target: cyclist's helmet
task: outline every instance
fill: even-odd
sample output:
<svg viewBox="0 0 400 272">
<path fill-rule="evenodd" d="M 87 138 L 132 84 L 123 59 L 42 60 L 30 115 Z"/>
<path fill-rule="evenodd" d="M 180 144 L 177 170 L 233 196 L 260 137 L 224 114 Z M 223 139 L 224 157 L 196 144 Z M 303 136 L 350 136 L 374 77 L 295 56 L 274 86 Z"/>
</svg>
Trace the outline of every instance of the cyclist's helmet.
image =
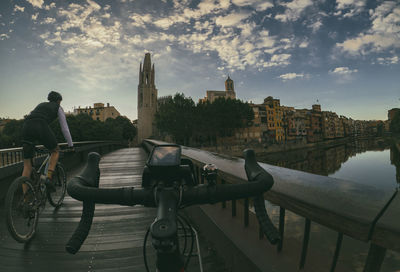
<svg viewBox="0 0 400 272">
<path fill-rule="evenodd" d="M 57 102 L 62 100 L 62 97 L 60 93 L 53 91 L 51 91 L 48 95 L 47 99 L 49 100 L 47 101 L 53 102 Z"/>
</svg>

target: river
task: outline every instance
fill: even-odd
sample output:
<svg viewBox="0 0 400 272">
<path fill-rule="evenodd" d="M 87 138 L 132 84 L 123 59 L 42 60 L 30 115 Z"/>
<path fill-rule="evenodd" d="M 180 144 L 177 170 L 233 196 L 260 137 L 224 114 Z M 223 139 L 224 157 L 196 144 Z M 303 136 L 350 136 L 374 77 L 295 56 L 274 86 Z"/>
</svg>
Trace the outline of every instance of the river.
<svg viewBox="0 0 400 272">
<path fill-rule="evenodd" d="M 370 140 L 368 141 L 358 141 L 333 147 L 308 150 L 301 150 L 269 154 L 257 159 L 261 161 L 270 164 L 303 171 L 367 184 L 388 191 L 393 192 L 400 187 L 400 155 L 397 149 L 381 141 Z M 368 243 L 361 242 L 349 237 L 344 236 L 336 271 L 341 271 L 340 267 L 345 268 L 345 271 L 354 271 L 358 272 L 363 270 L 369 247 Z M 327 256 L 333 256 L 335 248 L 337 233 L 312 221 L 311 228 L 309 259 L 314 252 Z M 292 240 L 301 244 L 305 219 L 287 210 L 285 222 L 285 239 Z M 400 253 L 388 250 L 380 272 L 400 272 Z M 278 225 L 279 208 L 270 206 L 269 210 L 275 224 Z M 328 272 L 330 264 L 326 264 Z"/>
</svg>

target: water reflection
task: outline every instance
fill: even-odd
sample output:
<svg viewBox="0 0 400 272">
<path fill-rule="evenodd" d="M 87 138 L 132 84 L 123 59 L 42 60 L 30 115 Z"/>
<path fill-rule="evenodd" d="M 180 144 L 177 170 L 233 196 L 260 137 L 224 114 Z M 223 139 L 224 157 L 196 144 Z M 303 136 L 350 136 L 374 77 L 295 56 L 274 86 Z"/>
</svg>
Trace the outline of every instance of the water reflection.
<svg viewBox="0 0 400 272">
<path fill-rule="evenodd" d="M 319 148 L 311 150 L 303 150 L 264 155 L 259 160 L 270 164 L 317 174 L 355 181 L 369 184 L 378 188 L 392 191 L 400 186 L 400 152 L 396 147 L 382 141 L 371 140 L 367 141 L 358 141 L 327 148 Z M 362 242 L 344 235 L 342 247 L 336 271 L 349 271 L 362 272 L 364 267 L 369 248 L 369 243 Z M 320 255 L 324 255 L 327 259 L 332 258 L 336 246 L 337 232 L 312 221 L 309 249 L 310 259 L 316 258 L 315 251 Z M 285 239 L 292 240 L 301 246 L 304 228 L 304 218 L 286 210 L 285 227 Z M 387 272 L 400 271 L 400 253 L 388 250 L 380 272 Z M 278 225 L 279 207 L 271 205 L 266 205 L 275 225 Z M 327 263 L 327 271 L 329 266 Z"/>
<path fill-rule="evenodd" d="M 398 184 L 400 184 L 400 157 L 399 152 L 396 147 L 382 141 L 370 140 L 366 140 L 362 141 L 357 141 L 332 147 L 300 150 L 263 155 L 259 160 L 274 165 L 284 167 L 321 175 L 332 176 L 339 171 L 345 162 L 359 154 L 369 152 L 369 156 L 372 151 L 385 151 L 389 153 L 390 149 L 390 164 L 395 166 L 395 178 Z M 381 158 L 375 158 L 371 157 L 368 162 L 363 162 L 361 163 L 371 164 L 364 167 L 374 166 L 374 168 L 381 167 L 381 165 L 387 163 L 381 160 Z M 381 179 L 391 179 L 391 173 L 385 172 L 386 177 L 381 177 Z M 383 159 L 387 154 L 381 154 Z M 353 169 L 353 171 L 357 171 L 357 169 Z M 346 177 L 347 179 L 351 179 L 350 177 Z"/>
</svg>

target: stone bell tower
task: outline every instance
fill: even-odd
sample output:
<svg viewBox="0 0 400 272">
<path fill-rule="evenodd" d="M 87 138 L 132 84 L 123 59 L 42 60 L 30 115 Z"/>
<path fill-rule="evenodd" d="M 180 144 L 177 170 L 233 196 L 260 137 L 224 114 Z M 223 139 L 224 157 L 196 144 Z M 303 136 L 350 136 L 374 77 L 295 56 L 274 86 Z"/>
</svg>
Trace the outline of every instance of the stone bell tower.
<svg viewBox="0 0 400 272">
<path fill-rule="evenodd" d="M 139 77 L 138 92 L 138 142 L 140 144 L 142 140 L 148 138 L 153 135 L 153 126 L 154 118 L 157 108 L 157 90 L 155 84 L 155 76 L 154 63 L 152 66 L 151 62 L 150 53 L 146 53 L 142 67 L 142 63 L 140 63 Z"/>
</svg>

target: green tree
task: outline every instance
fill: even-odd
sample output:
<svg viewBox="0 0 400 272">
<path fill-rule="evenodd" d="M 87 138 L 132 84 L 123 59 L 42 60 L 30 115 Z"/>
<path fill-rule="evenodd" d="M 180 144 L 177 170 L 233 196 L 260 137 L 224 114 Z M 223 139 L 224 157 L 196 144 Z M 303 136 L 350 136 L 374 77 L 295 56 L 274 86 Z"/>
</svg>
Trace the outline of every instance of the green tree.
<svg viewBox="0 0 400 272">
<path fill-rule="evenodd" d="M 393 133 L 400 133 L 400 111 L 397 111 L 394 116 L 390 123 L 390 131 Z"/>
<path fill-rule="evenodd" d="M 1 144 L 3 148 L 8 147 L 14 147 L 21 146 L 21 138 L 22 130 L 24 119 L 20 119 L 22 120 L 11 120 L 5 125 L 3 130 L 1 134 Z"/>
<path fill-rule="evenodd" d="M 185 94 L 176 93 L 174 97 L 167 99 L 164 103 L 160 105 L 157 112 L 155 116 L 155 122 L 157 129 L 172 136 L 176 143 L 182 144 L 186 144 L 188 143 L 193 131 L 194 120 L 195 104 L 190 97 L 185 97 Z"/>
<path fill-rule="evenodd" d="M 252 109 L 248 104 L 236 99 L 217 98 L 212 104 L 208 101 L 199 103 L 197 106 L 197 118 L 196 135 L 198 135 L 197 140 L 201 141 L 205 139 L 207 143 L 212 144 L 217 137 L 221 137 L 232 136 L 235 130 L 240 128 L 247 127 L 254 118 L 254 114 Z"/>
<path fill-rule="evenodd" d="M 93 120 L 88 114 L 80 114 L 78 115 L 71 115 L 67 116 L 67 121 L 73 141 L 91 141 L 102 140 L 125 141 L 131 141 L 136 135 L 136 129 L 128 118 L 119 116 L 115 119 L 109 118 L 104 122 L 97 120 Z M 54 131 L 59 142 L 63 142 L 65 141 L 58 121 L 54 121 L 51 125 L 52 130 Z"/>
</svg>

